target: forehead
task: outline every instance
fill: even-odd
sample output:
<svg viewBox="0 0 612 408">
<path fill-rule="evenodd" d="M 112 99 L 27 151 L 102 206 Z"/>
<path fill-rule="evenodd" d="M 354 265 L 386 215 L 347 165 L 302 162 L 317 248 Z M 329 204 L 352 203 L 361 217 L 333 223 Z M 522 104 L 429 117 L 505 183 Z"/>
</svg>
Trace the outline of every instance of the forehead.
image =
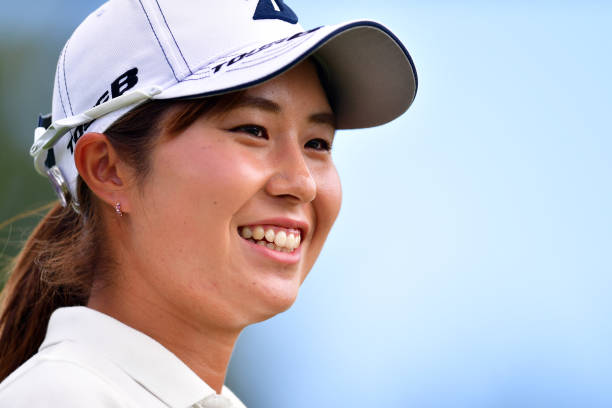
<svg viewBox="0 0 612 408">
<path fill-rule="evenodd" d="M 237 97 L 233 106 L 240 107 L 247 105 L 254 107 L 259 107 L 263 109 L 272 110 L 272 105 L 263 103 L 255 104 L 251 103 L 254 99 L 265 100 L 272 102 L 277 105 L 280 110 L 295 108 L 311 110 L 322 112 L 332 112 L 329 99 L 325 90 L 315 63 L 309 59 L 302 62 L 286 72 L 264 83 L 245 90 Z"/>
</svg>

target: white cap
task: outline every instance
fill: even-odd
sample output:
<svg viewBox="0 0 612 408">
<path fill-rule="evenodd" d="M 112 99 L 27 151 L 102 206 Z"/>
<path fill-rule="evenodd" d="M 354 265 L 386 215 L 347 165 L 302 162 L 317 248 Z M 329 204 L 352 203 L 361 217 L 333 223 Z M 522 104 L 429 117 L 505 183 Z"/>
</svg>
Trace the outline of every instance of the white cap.
<svg viewBox="0 0 612 408">
<path fill-rule="evenodd" d="M 38 172 L 49 176 L 65 206 L 69 202 L 68 192 L 76 205 L 77 172 L 73 155 L 76 140 L 86 132 L 104 132 L 114 121 L 139 104 L 149 99 L 194 98 L 216 95 L 254 86 L 281 74 L 309 56 L 313 56 L 325 72 L 332 105 L 340 129 L 371 127 L 391 121 L 406 111 L 416 96 L 417 75 L 411 58 L 404 46 L 385 26 L 372 21 L 356 21 L 304 30 L 298 23 L 298 18 L 291 8 L 281 0 L 110 0 L 87 17 L 68 40 L 59 58 L 54 85 L 52 124 L 37 128 L 31 152 Z"/>
</svg>

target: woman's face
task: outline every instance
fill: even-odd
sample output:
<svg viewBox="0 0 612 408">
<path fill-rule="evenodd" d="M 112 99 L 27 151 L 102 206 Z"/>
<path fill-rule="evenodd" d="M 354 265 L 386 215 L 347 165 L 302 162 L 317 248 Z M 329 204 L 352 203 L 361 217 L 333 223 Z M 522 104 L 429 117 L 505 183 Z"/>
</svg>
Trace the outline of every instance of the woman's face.
<svg viewBox="0 0 612 408">
<path fill-rule="evenodd" d="M 313 265 L 339 212 L 342 188 L 329 151 L 334 137 L 333 114 L 312 62 L 305 62 L 276 78 L 246 91 L 233 108 L 220 114 L 205 115 L 181 133 L 158 144 L 152 153 L 152 170 L 141 191 L 131 194 L 129 240 L 126 263 L 137 278 L 139 295 L 160 307 L 194 321 L 237 328 L 267 318 L 288 308 L 294 301 L 300 285 Z"/>
</svg>

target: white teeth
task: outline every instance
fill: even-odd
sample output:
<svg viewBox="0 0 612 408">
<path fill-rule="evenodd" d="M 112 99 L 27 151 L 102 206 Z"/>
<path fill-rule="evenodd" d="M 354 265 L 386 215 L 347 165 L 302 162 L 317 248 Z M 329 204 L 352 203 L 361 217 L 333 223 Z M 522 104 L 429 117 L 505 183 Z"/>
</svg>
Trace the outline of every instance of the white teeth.
<svg viewBox="0 0 612 408">
<path fill-rule="evenodd" d="M 242 237 L 246 239 L 251 239 L 249 238 L 253 237 L 253 231 L 248 227 L 243 227 L 241 233 Z"/>
<path fill-rule="evenodd" d="M 286 246 L 287 236 L 285 232 L 283 231 L 279 231 L 276 235 L 274 241 L 275 244 L 279 247 L 284 247 Z"/>
<path fill-rule="evenodd" d="M 265 237 L 267 241 L 271 243 L 274 242 L 275 237 L 275 233 L 273 229 L 267 229 L 269 230 L 265 231 Z"/>
<path fill-rule="evenodd" d="M 260 246 L 264 246 L 268 248 L 269 249 L 281 252 L 289 253 L 293 252 L 294 248 L 289 248 L 276 245 L 274 243 L 268 242 L 264 240 L 258 240 L 260 241 L 256 241 L 256 244 Z"/>
<path fill-rule="evenodd" d="M 253 238 L 256 240 L 260 240 L 264 237 L 265 233 L 263 227 L 259 226 L 256 226 L 253 231 Z"/>
<path fill-rule="evenodd" d="M 281 252 L 291 253 L 297 248 L 298 248 L 301 242 L 301 236 L 299 232 L 293 232 L 289 233 L 283 230 L 276 231 L 272 228 L 263 229 L 265 228 L 262 226 L 245 226 L 240 229 L 240 235 L 245 239 L 250 240 L 258 245 Z"/>
<path fill-rule="evenodd" d="M 289 234 L 287 237 L 287 239 L 284 246 L 287 248 L 291 249 L 295 249 L 297 247 L 296 243 L 296 239 L 294 235 L 293 234 Z"/>
</svg>

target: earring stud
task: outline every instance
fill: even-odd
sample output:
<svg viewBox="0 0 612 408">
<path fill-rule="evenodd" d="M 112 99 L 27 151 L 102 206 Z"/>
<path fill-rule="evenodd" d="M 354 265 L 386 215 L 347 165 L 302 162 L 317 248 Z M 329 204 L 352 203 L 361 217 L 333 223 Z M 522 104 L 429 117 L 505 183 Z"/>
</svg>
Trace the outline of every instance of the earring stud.
<svg viewBox="0 0 612 408">
<path fill-rule="evenodd" d="M 121 210 L 121 204 L 118 200 L 115 204 L 115 210 L 116 214 L 122 217 L 123 216 L 123 212 Z"/>
</svg>

